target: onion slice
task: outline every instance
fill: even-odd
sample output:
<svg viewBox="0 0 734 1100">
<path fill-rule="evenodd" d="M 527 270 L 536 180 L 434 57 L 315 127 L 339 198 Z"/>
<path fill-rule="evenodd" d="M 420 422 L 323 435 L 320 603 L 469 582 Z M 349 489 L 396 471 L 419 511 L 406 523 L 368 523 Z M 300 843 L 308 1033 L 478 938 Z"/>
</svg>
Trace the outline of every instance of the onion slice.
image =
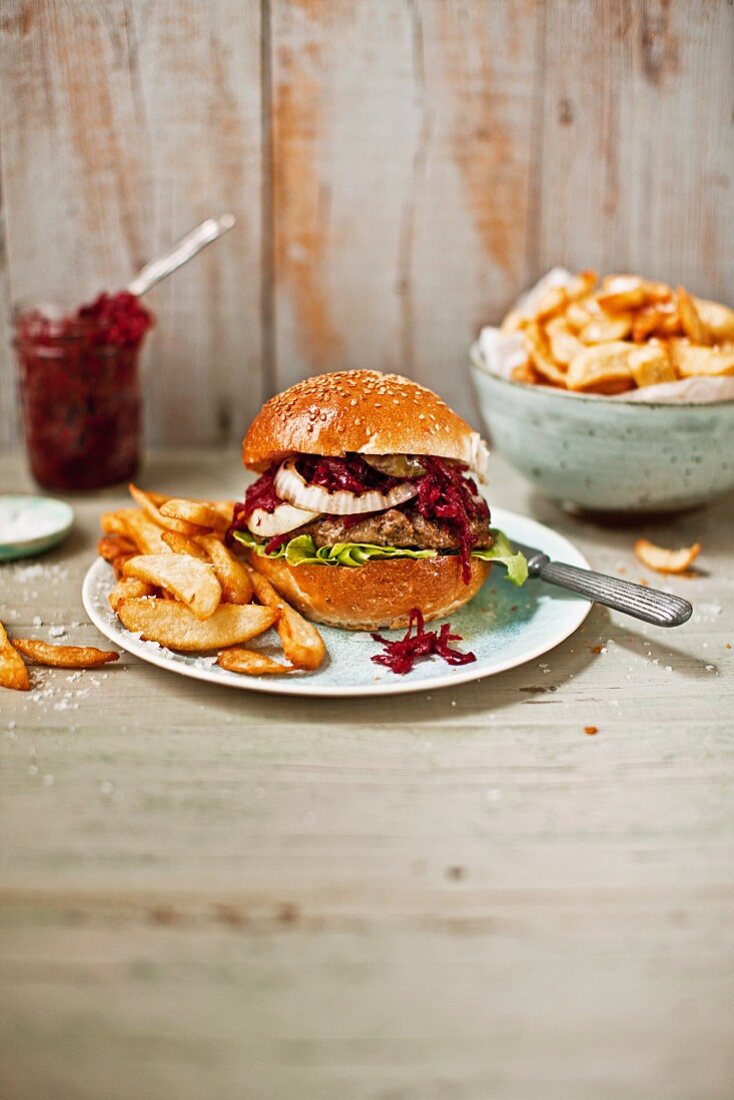
<svg viewBox="0 0 734 1100">
<path fill-rule="evenodd" d="M 341 490 L 331 493 L 321 486 L 308 484 L 296 468 L 296 458 L 289 458 L 282 463 L 275 477 L 274 485 L 278 496 L 299 508 L 335 515 L 351 515 L 382 511 L 403 503 L 417 495 L 418 490 L 415 483 L 407 482 L 396 486 L 384 494 L 374 489 L 358 494 L 346 490 Z"/>
<path fill-rule="evenodd" d="M 263 509 L 255 509 L 247 519 L 247 527 L 253 534 L 265 538 L 273 538 L 279 535 L 284 534 L 316 519 L 319 513 L 302 509 L 288 504 L 280 504 L 270 514 Z"/>
</svg>

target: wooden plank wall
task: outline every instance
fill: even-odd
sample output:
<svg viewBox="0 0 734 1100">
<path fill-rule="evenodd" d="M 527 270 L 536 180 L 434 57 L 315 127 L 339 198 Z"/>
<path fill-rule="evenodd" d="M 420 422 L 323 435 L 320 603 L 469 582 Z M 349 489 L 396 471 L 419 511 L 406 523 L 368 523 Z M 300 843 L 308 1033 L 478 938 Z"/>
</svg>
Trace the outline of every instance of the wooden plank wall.
<svg viewBox="0 0 734 1100">
<path fill-rule="evenodd" d="M 413 0 L 166 0 L 6 0 L 0 9 L 0 149 L 4 219 L 0 273 L 3 379 L 0 389 L 0 446 L 17 438 L 8 321 L 9 300 L 36 294 L 90 295 L 101 286 L 118 287 L 140 263 L 208 214 L 233 209 L 238 229 L 150 296 L 160 321 L 147 353 L 147 428 L 151 443 L 204 443 L 238 439 L 262 397 L 308 373 L 347 366 L 399 369 L 443 391 L 465 414 L 473 411 L 464 367 L 467 344 L 482 321 L 497 318 L 521 288 L 556 262 L 607 269 L 632 268 L 688 284 L 701 294 L 731 300 L 734 283 L 733 140 L 734 6 L 725 0 Z"/>
</svg>

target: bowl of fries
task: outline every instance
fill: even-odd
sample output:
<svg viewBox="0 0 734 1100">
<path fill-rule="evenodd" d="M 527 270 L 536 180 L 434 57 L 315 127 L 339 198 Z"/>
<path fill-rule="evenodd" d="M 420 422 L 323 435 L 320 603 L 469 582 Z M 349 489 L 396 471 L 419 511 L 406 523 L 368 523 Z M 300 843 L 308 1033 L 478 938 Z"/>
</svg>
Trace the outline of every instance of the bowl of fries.
<svg viewBox="0 0 734 1100">
<path fill-rule="evenodd" d="M 594 272 L 570 273 L 555 268 L 505 319 L 499 328 L 485 328 L 471 352 L 473 384 L 492 442 L 542 494 L 578 511 L 611 514 L 660 514 L 700 506 L 734 488 L 734 309 L 693 296 L 684 289 L 630 275 L 606 276 L 598 286 Z"/>
</svg>

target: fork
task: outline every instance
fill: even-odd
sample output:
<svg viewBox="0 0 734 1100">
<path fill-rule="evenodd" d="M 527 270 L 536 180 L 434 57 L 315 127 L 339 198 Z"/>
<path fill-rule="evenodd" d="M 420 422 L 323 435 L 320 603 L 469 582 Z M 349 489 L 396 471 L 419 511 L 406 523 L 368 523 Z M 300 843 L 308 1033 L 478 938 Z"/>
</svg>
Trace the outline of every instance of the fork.
<svg viewBox="0 0 734 1100">
<path fill-rule="evenodd" d="M 553 561 L 541 550 L 514 541 L 514 548 L 523 553 L 527 560 L 529 575 L 558 586 L 596 602 L 657 626 L 672 627 L 681 625 L 690 619 L 693 609 L 691 603 L 683 598 L 608 575 L 575 566 Z"/>
</svg>

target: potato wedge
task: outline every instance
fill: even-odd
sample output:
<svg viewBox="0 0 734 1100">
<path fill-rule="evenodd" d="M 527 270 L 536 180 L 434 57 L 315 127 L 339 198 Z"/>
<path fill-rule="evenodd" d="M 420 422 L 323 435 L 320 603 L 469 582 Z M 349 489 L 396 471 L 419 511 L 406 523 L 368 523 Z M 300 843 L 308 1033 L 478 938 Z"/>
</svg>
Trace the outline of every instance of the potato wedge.
<svg viewBox="0 0 734 1100">
<path fill-rule="evenodd" d="M 147 492 L 130 483 L 128 487 L 130 494 L 149 519 L 160 528 L 179 531 L 178 532 L 190 536 L 201 532 L 202 527 L 163 515 L 158 507 Z"/>
<path fill-rule="evenodd" d="M 632 275 L 614 275 L 606 277 L 603 281 L 601 289 L 596 295 L 596 299 L 600 306 L 608 313 L 625 312 L 639 308 L 647 304 L 649 299 L 644 280 L 640 276 Z"/>
<path fill-rule="evenodd" d="M 204 549 L 208 555 L 222 589 L 222 599 L 224 603 L 243 604 L 249 603 L 252 599 L 254 594 L 253 584 L 247 566 L 237 559 L 225 545 L 214 535 L 199 536 L 198 542 Z"/>
<path fill-rule="evenodd" d="M 125 562 L 122 575 L 135 578 L 160 587 L 171 593 L 191 610 L 197 618 L 204 620 L 210 617 L 219 605 L 222 595 L 222 589 L 212 566 L 188 555 L 167 553 L 163 554 L 139 555 Z"/>
<path fill-rule="evenodd" d="M 110 592 L 108 596 L 108 600 L 112 609 L 116 612 L 121 601 L 126 598 L 141 598 L 155 595 L 156 590 L 155 586 L 135 578 L 127 577 L 124 576 L 119 579 Z"/>
<path fill-rule="evenodd" d="M 734 374 L 734 352 L 718 348 L 694 345 L 683 339 L 673 339 L 669 341 L 670 356 L 679 376 L 684 378 L 700 376 L 728 376 Z"/>
<path fill-rule="evenodd" d="M 636 385 L 641 388 L 647 386 L 677 380 L 677 375 L 665 345 L 656 340 L 652 340 L 647 343 L 633 348 L 628 355 L 628 364 Z"/>
<path fill-rule="evenodd" d="M 561 368 L 567 367 L 575 356 L 581 352 L 584 346 L 573 331 L 564 316 L 558 316 L 549 321 L 546 327 L 546 333 L 552 357 Z"/>
<path fill-rule="evenodd" d="M 184 499 L 170 499 L 160 507 L 160 515 L 167 520 L 171 519 L 206 529 L 223 529 L 230 521 L 225 520 L 221 514 L 207 502 Z"/>
<path fill-rule="evenodd" d="M 676 290 L 676 298 L 679 315 L 684 334 L 696 345 L 706 346 L 711 345 L 714 341 L 705 323 L 700 316 L 694 300 L 681 285 Z"/>
<path fill-rule="evenodd" d="M 138 551 L 136 550 L 131 553 L 126 553 L 118 555 L 110 564 L 111 564 L 116 576 L 118 579 L 123 576 L 123 567 L 126 561 L 130 560 L 133 557 L 137 556 Z"/>
<path fill-rule="evenodd" d="M 163 540 L 173 553 L 180 554 L 186 554 L 205 562 L 209 562 L 209 557 L 193 538 L 173 531 L 164 531 L 162 535 Z"/>
<path fill-rule="evenodd" d="M 169 550 L 162 538 L 162 529 L 148 517 L 144 510 L 132 509 L 125 517 L 125 531 L 140 553 L 147 554 L 163 553 Z"/>
<path fill-rule="evenodd" d="M 282 598 L 268 580 L 254 569 L 249 569 L 257 599 L 264 605 L 278 612 L 279 618 L 276 627 L 286 657 L 294 667 L 313 671 L 322 664 L 326 654 L 326 648 L 319 631 Z"/>
<path fill-rule="evenodd" d="M 532 366 L 548 381 L 560 387 L 566 387 L 566 374 L 556 363 L 552 356 L 544 334 L 537 324 L 533 323 L 526 328 L 524 335 Z"/>
<path fill-rule="evenodd" d="M 628 358 L 637 345 L 618 341 L 587 347 L 571 363 L 566 377 L 568 386 L 571 390 L 612 394 L 624 391 L 634 385 Z"/>
<path fill-rule="evenodd" d="M 104 534 L 118 534 L 123 536 L 127 536 L 126 520 L 133 514 L 137 512 L 137 509 L 127 508 L 103 513 L 100 518 L 100 527 Z"/>
<path fill-rule="evenodd" d="M 0 687 L 16 690 L 28 691 L 31 687 L 30 678 L 25 663 L 13 646 L 8 637 L 3 624 L 0 621 Z"/>
<path fill-rule="evenodd" d="M 561 286 L 548 287 L 543 293 L 542 293 L 535 306 L 532 312 L 536 321 L 544 321 L 562 312 L 568 303 L 568 296 L 566 288 Z"/>
<path fill-rule="evenodd" d="M 83 647 L 51 644 L 39 639 L 17 639 L 12 642 L 15 649 L 26 658 L 44 666 L 68 669 L 90 669 L 119 660 L 119 654 L 115 651 L 104 651 L 94 647 Z"/>
<path fill-rule="evenodd" d="M 702 549 L 700 543 L 696 543 L 691 546 L 673 550 L 660 547 L 645 539 L 638 539 L 634 545 L 634 552 L 638 559 L 647 567 L 658 572 L 668 574 L 679 574 L 687 571 Z"/>
<path fill-rule="evenodd" d="M 224 669 L 243 674 L 256 676 L 265 675 L 281 675 L 293 670 L 293 666 L 281 664 L 264 654 L 241 647 L 234 647 L 222 651 L 218 656 L 216 663 Z"/>
<path fill-rule="evenodd" d="M 692 297 L 699 317 L 706 327 L 715 343 L 719 344 L 734 341 L 734 310 L 725 305 L 696 297 Z"/>
<path fill-rule="evenodd" d="M 278 611 L 272 608 L 250 604 L 243 606 L 231 604 L 220 605 L 208 619 L 201 621 L 185 606 L 175 601 L 150 599 L 126 599 L 119 603 L 117 613 L 124 626 L 130 631 L 141 634 L 144 639 L 184 652 L 222 649 L 245 642 L 267 630 L 278 618 Z"/>
<path fill-rule="evenodd" d="M 120 534 L 108 534 L 99 539 L 97 548 L 99 556 L 108 562 L 112 562 L 121 555 L 128 554 L 134 554 L 138 552 L 137 547 L 127 536 Z"/>
<path fill-rule="evenodd" d="M 622 312 L 612 315 L 601 314 L 587 323 L 579 333 L 579 339 L 585 344 L 601 344 L 613 341 L 622 340 L 631 333 L 633 317 L 631 312 Z"/>
</svg>

